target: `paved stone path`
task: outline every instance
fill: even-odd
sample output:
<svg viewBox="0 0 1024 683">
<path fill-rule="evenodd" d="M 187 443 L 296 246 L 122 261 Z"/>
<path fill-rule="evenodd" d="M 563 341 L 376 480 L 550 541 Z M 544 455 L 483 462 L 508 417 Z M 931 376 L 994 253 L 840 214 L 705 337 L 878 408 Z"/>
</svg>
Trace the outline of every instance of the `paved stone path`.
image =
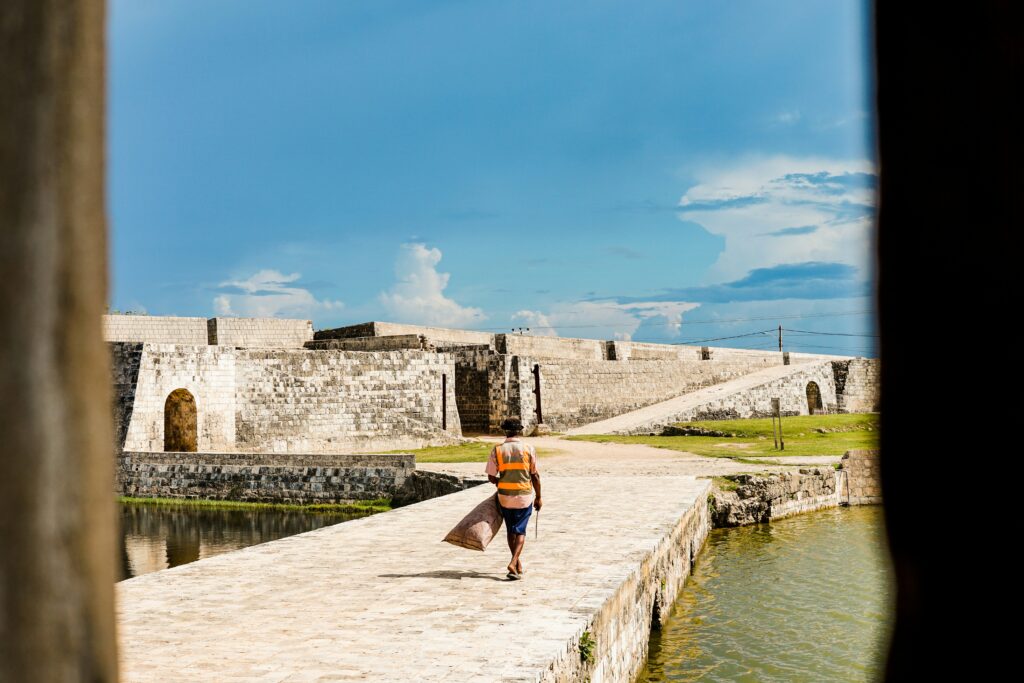
<svg viewBox="0 0 1024 683">
<path fill-rule="evenodd" d="M 639 475 L 658 476 L 688 475 L 702 477 L 768 471 L 777 472 L 802 467 L 834 464 L 841 460 L 841 456 L 798 456 L 770 459 L 754 464 L 748 464 L 725 458 L 706 457 L 690 453 L 636 444 L 601 443 L 585 441 L 574 441 L 552 437 L 526 438 L 526 441 L 537 446 L 538 460 L 543 474 L 561 476 Z M 462 476 L 483 475 L 484 463 L 469 463 L 417 463 L 417 468 L 432 471 L 446 472 Z M 478 437 L 482 441 L 500 442 L 501 437 Z"/>
<path fill-rule="evenodd" d="M 601 478 L 550 476 L 544 479 L 545 506 L 540 519 L 540 539 L 535 541 L 532 521 L 524 558 L 526 579 L 517 583 L 504 580 L 507 549 L 502 536 L 484 553 L 465 550 L 440 542 L 445 533 L 490 491 L 472 489 L 379 515 L 349 522 L 128 580 L 117 585 L 123 681 L 352 681 L 469 683 L 479 681 L 533 681 L 587 626 L 589 619 L 695 502 L 707 494 L 709 482 L 685 476 Z M 611 490 L 622 505 L 608 505 Z"/>
</svg>

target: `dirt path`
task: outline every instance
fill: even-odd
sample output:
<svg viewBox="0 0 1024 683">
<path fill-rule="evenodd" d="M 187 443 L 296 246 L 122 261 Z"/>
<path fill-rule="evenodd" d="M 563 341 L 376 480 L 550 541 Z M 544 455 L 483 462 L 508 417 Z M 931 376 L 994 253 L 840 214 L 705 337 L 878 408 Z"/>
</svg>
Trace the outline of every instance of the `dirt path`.
<svg viewBox="0 0 1024 683">
<path fill-rule="evenodd" d="M 566 440 L 555 437 L 540 437 L 524 439 L 536 447 L 541 471 L 546 474 L 557 476 L 643 475 L 648 476 L 676 475 L 711 476 L 729 474 L 771 471 L 775 472 L 809 466 L 832 465 L 840 460 L 840 456 L 805 456 L 786 458 L 780 462 L 766 459 L 763 464 L 747 464 L 724 458 L 716 458 L 637 444 L 602 443 Z M 418 463 L 419 469 L 463 475 L 483 475 L 484 463 Z M 502 437 L 479 437 L 480 441 L 499 443 Z"/>
</svg>

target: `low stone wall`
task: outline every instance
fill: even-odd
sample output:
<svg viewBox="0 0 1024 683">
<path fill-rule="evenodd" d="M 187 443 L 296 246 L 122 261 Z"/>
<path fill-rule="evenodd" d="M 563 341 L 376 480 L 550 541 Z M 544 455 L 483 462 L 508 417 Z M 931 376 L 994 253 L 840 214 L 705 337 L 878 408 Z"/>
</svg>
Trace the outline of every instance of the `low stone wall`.
<svg viewBox="0 0 1024 683">
<path fill-rule="evenodd" d="M 843 505 L 882 504 L 878 463 L 879 453 L 876 449 L 855 449 L 847 452 L 843 457 L 840 470 L 830 467 L 802 468 L 798 471 L 763 475 L 728 475 L 724 478 L 739 485 L 734 491 L 715 490 L 711 504 L 711 517 L 715 527 L 728 527 L 767 522 L 796 514 Z"/>
<path fill-rule="evenodd" d="M 384 455 L 363 455 L 207 453 L 124 452 L 118 457 L 117 492 L 121 496 L 232 500 L 238 501 L 306 504 L 317 503 L 342 503 L 391 497 L 415 469 L 415 457 L 410 454 Z"/>
<path fill-rule="evenodd" d="M 881 490 L 881 480 L 879 462 L 879 451 L 875 449 L 855 449 L 847 452 L 842 459 L 842 469 L 847 475 L 841 494 L 849 505 L 866 504 L 878 504 L 882 503 Z"/>
<path fill-rule="evenodd" d="M 488 483 L 487 477 L 463 477 L 445 473 L 420 470 L 414 470 L 405 480 L 403 484 L 392 496 L 392 504 L 395 508 L 420 502 Z"/>
<path fill-rule="evenodd" d="M 663 624 L 676 597 L 680 593 L 711 528 L 708 495 L 701 495 L 694 504 L 642 559 L 638 568 L 620 582 L 614 595 L 602 604 L 586 630 L 592 644 L 590 661 L 583 661 L 580 650 L 583 633 L 574 639 L 568 651 L 554 661 L 538 680 L 542 683 L 577 681 L 633 681 L 647 663 L 651 630 Z M 578 607 L 582 610 L 596 607 L 583 599 Z"/>
<path fill-rule="evenodd" d="M 797 474 L 789 472 L 765 475 L 730 475 L 725 478 L 738 484 L 736 491 L 715 491 L 712 516 L 716 527 L 727 527 L 766 522 L 795 514 L 839 505 L 837 474 L 834 468 L 801 468 Z"/>
</svg>

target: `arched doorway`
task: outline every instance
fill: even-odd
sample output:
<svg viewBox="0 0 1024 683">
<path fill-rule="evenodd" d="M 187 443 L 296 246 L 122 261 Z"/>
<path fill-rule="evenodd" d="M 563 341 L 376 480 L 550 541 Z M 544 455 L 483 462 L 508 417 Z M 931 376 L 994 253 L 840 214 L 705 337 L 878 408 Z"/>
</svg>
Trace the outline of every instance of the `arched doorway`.
<svg viewBox="0 0 1024 683">
<path fill-rule="evenodd" d="M 197 452 L 197 414 L 195 400 L 192 394 L 185 389 L 176 389 L 169 394 L 165 402 L 164 415 L 164 452 Z"/>
<path fill-rule="evenodd" d="M 820 389 L 817 383 L 812 381 L 808 383 L 806 390 L 806 394 L 808 406 L 808 413 L 812 415 L 820 413 L 823 411 Z"/>
</svg>

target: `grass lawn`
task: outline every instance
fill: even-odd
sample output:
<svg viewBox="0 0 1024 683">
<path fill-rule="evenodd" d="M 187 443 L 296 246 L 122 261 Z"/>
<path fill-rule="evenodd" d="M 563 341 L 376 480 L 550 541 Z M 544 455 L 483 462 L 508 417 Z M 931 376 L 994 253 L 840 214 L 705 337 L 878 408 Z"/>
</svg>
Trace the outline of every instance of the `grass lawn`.
<svg viewBox="0 0 1024 683">
<path fill-rule="evenodd" d="M 449 446 L 428 447 L 419 449 L 392 451 L 394 453 L 415 453 L 417 463 L 437 463 L 486 462 L 494 442 L 473 442 Z M 538 462 L 542 462 L 544 458 L 554 455 L 561 455 L 565 452 L 547 448 L 538 448 Z"/>
<path fill-rule="evenodd" d="M 346 504 L 313 504 L 305 505 L 247 502 L 224 500 L 167 498 L 152 498 L 118 497 L 118 502 L 122 504 L 229 510 L 274 510 L 319 513 L 365 513 L 385 512 L 392 509 L 390 499 L 377 499 Z"/>
<path fill-rule="evenodd" d="M 572 440 L 623 443 L 637 443 L 713 457 L 726 457 L 742 461 L 757 462 L 756 458 L 819 455 L 841 455 L 847 450 L 855 448 L 878 448 L 878 414 L 841 414 L 827 415 L 783 417 L 782 422 L 785 451 L 774 449 L 771 419 L 745 419 L 680 423 L 680 426 L 695 426 L 736 434 L 736 437 L 680 436 L 640 436 L 594 435 L 566 437 Z M 844 430 L 822 433 L 815 432 L 817 428 Z"/>
</svg>

